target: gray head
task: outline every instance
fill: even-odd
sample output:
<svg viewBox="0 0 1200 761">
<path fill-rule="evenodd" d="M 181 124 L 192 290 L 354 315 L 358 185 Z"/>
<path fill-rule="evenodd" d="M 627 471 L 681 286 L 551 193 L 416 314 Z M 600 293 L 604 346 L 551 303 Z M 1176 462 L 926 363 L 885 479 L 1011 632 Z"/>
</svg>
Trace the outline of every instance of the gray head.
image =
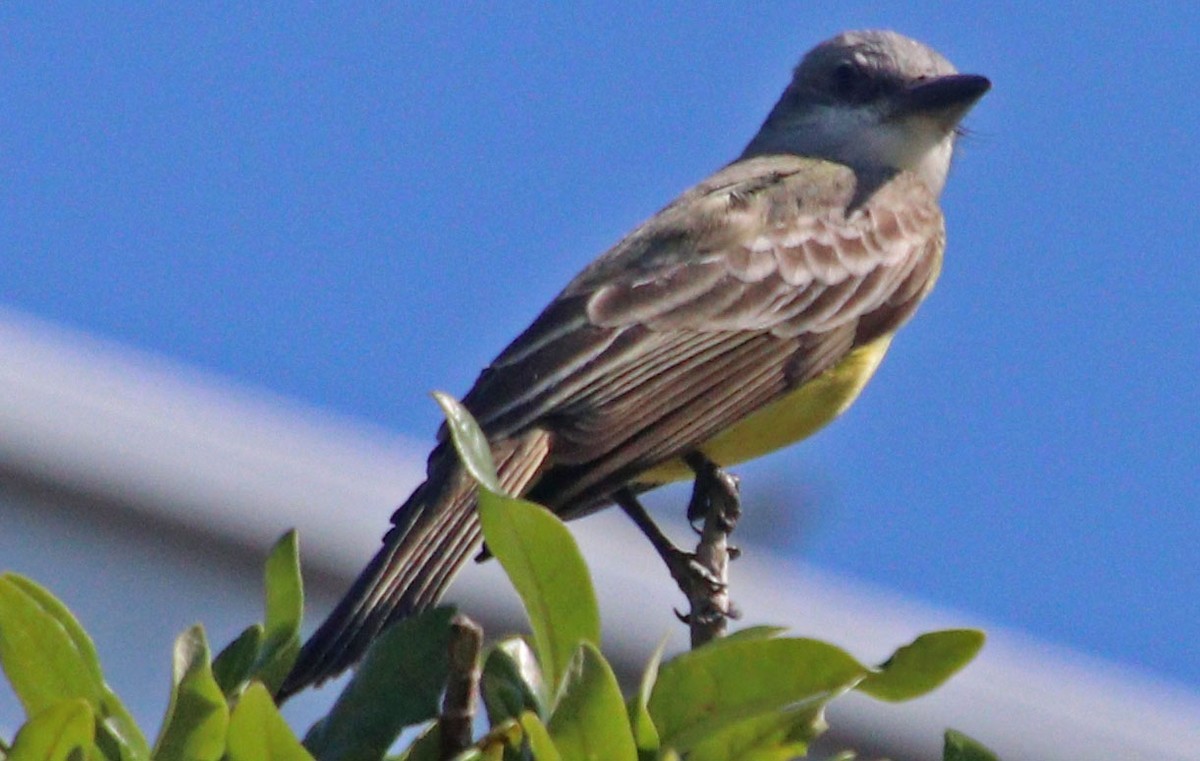
<svg viewBox="0 0 1200 761">
<path fill-rule="evenodd" d="M 940 193 L 948 171 L 957 125 L 964 115 L 991 86 L 986 77 L 959 74 L 943 56 L 919 42 L 890 31 L 849 31 L 818 45 L 805 56 L 795 70 L 792 81 L 742 157 L 774 153 L 785 153 L 816 157 L 842 163 L 860 171 L 885 170 L 911 171 L 921 177 L 935 194 Z"/>
</svg>

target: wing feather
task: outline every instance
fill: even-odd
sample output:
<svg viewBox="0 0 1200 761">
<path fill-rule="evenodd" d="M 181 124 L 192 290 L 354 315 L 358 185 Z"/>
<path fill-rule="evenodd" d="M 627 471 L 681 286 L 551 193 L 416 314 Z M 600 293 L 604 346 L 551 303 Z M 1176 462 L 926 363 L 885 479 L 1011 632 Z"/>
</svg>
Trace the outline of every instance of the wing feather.
<svg viewBox="0 0 1200 761">
<path fill-rule="evenodd" d="M 482 375 L 464 401 L 493 440 L 514 436 L 532 427 L 544 428 L 553 436 L 547 467 L 529 494 L 563 510 L 576 511 L 579 502 L 600 500 L 638 472 L 685 452 L 832 366 L 855 346 L 895 329 L 910 315 L 935 278 L 940 262 L 943 223 L 931 193 L 911 175 L 896 175 L 865 191 L 848 168 L 816 160 L 775 156 L 739 162 L 687 194 L 638 229 L 582 273 Z"/>
</svg>

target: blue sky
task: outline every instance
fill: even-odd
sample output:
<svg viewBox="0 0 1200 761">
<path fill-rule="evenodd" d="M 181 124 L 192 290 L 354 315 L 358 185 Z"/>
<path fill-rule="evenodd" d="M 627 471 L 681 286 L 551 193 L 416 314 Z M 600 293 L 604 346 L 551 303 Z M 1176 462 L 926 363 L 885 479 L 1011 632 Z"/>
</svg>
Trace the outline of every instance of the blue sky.
<svg viewBox="0 0 1200 761">
<path fill-rule="evenodd" d="M 932 44 L 965 71 L 991 76 L 995 89 L 977 106 L 943 201 L 950 232 L 943 279 L 856 407 L 820 437 L 741 470 L 749 487 L 802 511 L 783 542 L 800 558 L 1199 687 L 1200 546 L 1200 265 L 1196 200 L 1200 4 L 1113 4 L 1047 10 L 1045 4 L 857 3 L 689 4 L 617 8 L 601 3 L 499 10 L 259 5 L 255 10 L 133 3 L 104 8 L 68 3 L 0 7 L 0 304 L 167 355 L 250 384 L 429 440 L 438 420 L 429 389 L 464 392 L 476 374 L 580 267 L 678 193 L 736 155 L 768 112 L 802 51 L 845 27 L 891 27 Z"/>
</svg>

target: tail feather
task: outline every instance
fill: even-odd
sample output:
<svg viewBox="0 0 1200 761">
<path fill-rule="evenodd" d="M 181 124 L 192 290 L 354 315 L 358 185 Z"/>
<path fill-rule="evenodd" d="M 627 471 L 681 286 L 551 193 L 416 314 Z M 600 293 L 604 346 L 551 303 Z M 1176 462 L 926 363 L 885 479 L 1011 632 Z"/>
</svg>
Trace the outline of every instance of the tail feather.
<svg viewBox="0 0 1200 761">
<path fill-rule="evenodd" d="M 467 552 L 460 549 L 453 552 L 456 536 L 437 530 L 448 523 L 458 525 L 462 516 L 473 520 L 475 500 L 472 488 L 459 488 L 440 504 L 432 505 L 422 502 L 425 490 L 420 488 L 398 513 L 410 518 L 403 527 L 397 526 L 385 536 L 383 545 L 330 615 L 305 644 L 277 696 L 281 701 L 310 685 L 316 685 L 342 672 L 359 660 L 373 640 L 393 621 L 418 613 L 435 602 L 442 589 L 425 589 L 424 580 L 435 576 L 444 588 L 466 560 Z"/>
<path fill-rule="evenodd" d="M 476 485 L 456 462 L 448 467 L 430 469 L 430 476 L 393 516 L 394 527 L 384 536 L 383 545 L 330 615 L 303 646 L 292 669 L 276 697 L 280 702 L 309 686 L 316 685 L 346 670 L 361 658 L 373 640 L 391 623 L 422 611 L 435 604 L 480 541 L 480 531 L 476 509 Z M 548 452 L 548 435 L 535 431 L 494 451 L 501 487 L 510 493 L 523 493 L 540 470 Z"/>
</svg>

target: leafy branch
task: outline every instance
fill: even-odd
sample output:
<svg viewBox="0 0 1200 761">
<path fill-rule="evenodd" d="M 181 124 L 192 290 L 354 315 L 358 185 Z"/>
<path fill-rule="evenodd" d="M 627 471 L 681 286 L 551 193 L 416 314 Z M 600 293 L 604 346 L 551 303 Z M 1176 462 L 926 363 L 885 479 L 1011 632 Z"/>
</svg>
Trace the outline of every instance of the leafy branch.
<svg viewBox="0 0 1200 761">
<path fill-rule="evenodd" d="M 172 684 L 165 716 L 152 747 L 104 679 L 93 643 L 70 612 L 44 588 L 14 573 L 0 574 L 0 663 L 27 716 L 11 744 L 0 741 L 0 761 L 375 761 L 386 757 L 403 730 L 419 727 L 417 738 L 391 761 L 504 759 L 638 761 L 657 759 L 783 761 L 803 755 L 825 728 L 824 706 L 851 690 L 885 701 L 906 701 L 934 690 L 975 656 L 984 639 L 978 630 L 949 630 L 922 635 L 878 666 L 866 666 L 835 645 L 786 635 L 776 627 L 751 627 L 665 660 L 660 650 L 647 665 L 637 690 L 627 700 L 601 650 L 599 613 L 589 575 L 570 532 L 552 513 L 537 505 L 499 493 L 485 440 L 469 416 L 449 397 L 441 397 L 457 447 L 480 486 L 479 513 L 485 539 L 520 595 L 529 619 L 531 638 L 506 637 L 482 649 L 450 607 L 437 608 L 391 626 L 376 642 L 329 712 L 299 740 L 271 699 L 298 652 L 303 598 L 295 534 L 286 533 L 269 553 L 265 571 L 266 603 L 263 623 L 250 626 L 213 658 L 201 626 L 189 628 L 176 640 Z M 953 761 L 987 761 L 995 757 L 963 734 L 946 733 L 944 758 Z M 470 719 L 476 688 L 485 710 L 488 729 L 473 737 Z"/>
</svg>

